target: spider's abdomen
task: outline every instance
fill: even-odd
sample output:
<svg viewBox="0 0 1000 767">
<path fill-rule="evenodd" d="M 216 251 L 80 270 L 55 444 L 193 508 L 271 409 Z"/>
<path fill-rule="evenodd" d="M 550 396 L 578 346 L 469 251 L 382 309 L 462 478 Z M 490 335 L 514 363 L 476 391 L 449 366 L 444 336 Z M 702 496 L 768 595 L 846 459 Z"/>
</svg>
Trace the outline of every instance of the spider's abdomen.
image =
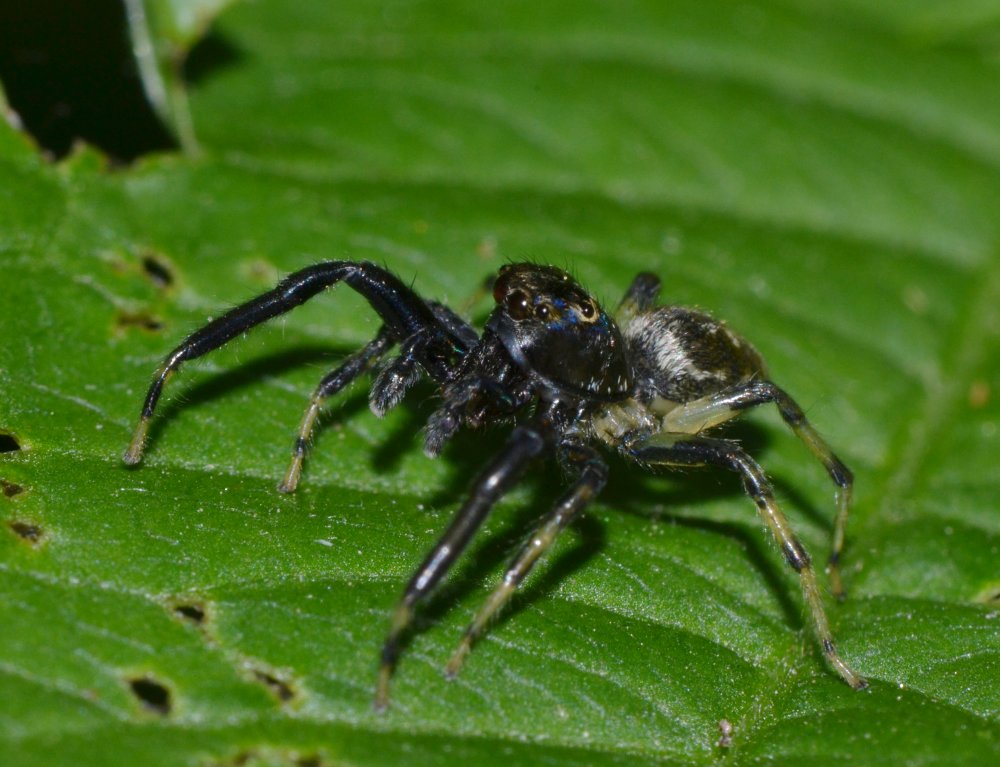
<svg viewBox="0 0 1000 767">
<path fill-rule="evenodd" d="M 659 397 L 679 404 L 753 379 L 766 377 L 764 362 L 751 344 L 732 332 L 722 323 L 703 313 L 685 307 L 657 307 L 634 316 L 621 328 L 633 365 L 636 397 L 643 403 Z"/>
</svg>

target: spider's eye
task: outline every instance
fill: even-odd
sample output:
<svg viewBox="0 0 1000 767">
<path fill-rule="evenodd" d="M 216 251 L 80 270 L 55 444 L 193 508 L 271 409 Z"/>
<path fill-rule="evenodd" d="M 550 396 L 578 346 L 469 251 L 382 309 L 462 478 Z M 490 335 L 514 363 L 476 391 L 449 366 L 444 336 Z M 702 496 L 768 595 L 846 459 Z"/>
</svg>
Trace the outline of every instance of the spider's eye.
<svg viewBox="0 0 1000 767">
<path fill-rule="evenodd" d="M 531 315 L 531 311 L 527 294 L 520 290 L 512 290 L 505 296 L 504 301 L 505 308 L 512 319 L 517 320 L 521 320 L 525 319 Z"/>
<path fill-rule="evenodd" d="M 596 309 L 592 303 L 588 302 L 582 304 L 579 308 L 581 316 L 586 320 L 592 320 L 596 315 Z"/>
<path fill-rule="evenodd" d="M 552 313 L 551 308 L 546 304 L 543 303 L 538 305 L 535 309 L 535 317 L 539 319 L 544 321 L 549 319 Z"/>
</svg>

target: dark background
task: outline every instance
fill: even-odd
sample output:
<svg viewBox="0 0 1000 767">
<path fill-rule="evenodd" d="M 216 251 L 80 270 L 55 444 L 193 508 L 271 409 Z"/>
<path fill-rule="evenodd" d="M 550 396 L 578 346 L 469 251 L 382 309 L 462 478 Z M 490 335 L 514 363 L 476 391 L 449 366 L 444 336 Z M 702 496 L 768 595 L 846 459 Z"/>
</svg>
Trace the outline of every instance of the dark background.
<svg viewBox="0 0 1000 767">
<path fill-rule="evenodd" d="M 66 155 L 78 139 L 100 147 L 115 163 L 128 163 L 145 153 L 176 148 L 176 143 L 147 102 L 132 57 L 124 7 L 120 0 L 0 0 L 0 78 L 10 106 L 19 116 L 24 128 L 33 136 L 43 150 L 55 160 Z"/>
</svg>

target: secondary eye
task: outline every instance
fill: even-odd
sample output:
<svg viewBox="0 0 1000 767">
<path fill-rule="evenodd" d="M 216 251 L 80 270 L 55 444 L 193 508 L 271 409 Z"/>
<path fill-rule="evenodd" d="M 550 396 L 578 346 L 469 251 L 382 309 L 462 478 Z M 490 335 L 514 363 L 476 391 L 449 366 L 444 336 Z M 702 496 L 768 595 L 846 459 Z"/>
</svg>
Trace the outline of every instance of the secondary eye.
<svg viewBox="0 0 1000 767">
<path fill-rule="evenodd" d="M 593 304 L 588 302 L 581 305 L 579 309 L 581 315 L 584 319 L 588 320 L 592 320 L 596 315 L 596 309 Z"/>
<path fill-rule="evenodd" d="M 547 305 L 543 303 L 538 305 L 535 309 L 535 314 L 536 318 L 543 320 L 549 319 L 552 313 L 551 308 Z"/>
</svg>

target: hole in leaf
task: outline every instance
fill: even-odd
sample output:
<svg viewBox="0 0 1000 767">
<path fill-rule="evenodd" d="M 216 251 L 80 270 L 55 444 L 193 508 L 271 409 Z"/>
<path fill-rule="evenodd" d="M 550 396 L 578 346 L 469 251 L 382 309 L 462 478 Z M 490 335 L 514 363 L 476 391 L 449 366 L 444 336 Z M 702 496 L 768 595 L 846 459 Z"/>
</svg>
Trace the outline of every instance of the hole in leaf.
<svg viewBox="0 0 1000 767">
<path fill-rule="evenodd" d="M 283 703 L 292 700 L 295 696 L 295 691 L 290 683 L 269 672 L 259 669 L 254 669 L 253 674 L 254 678 L 268 687 L 269 690 Z"/>
<path fill-rule="evenodd" d="M 256 759 L 253 751 L 244 750 L 238 752 L 231 757 L 224 760 L 210 762 L 210 767 L 244 767 L 250 764 L 252 759 Z"/>
<path fill-rule="evenodd" d="M 162 716 L 169 714 L 171 706 L 170 692 L 166 686 L 147 676 L 129 679 L 130 689 L 147 710 Z"/>
<path fill-rule="evenodd" d="M 38 543 L 43 536 L 43 529 L 37 525 L 28 522 L 18 521 L 9 521 L 8 525 L 12 531 L 22 539 L 32 544 Z"/>
<path fill-rule="evenodd" d="M 141 260 L 143 269 L 148 277 L 157 287 L 165 289 L 170 287 L 174 281 L 174 277 L 172 269 L 165 261 L 153 254 L 147 253 Z"/>
<path fill-rule="evenodd" d="M 0 453 L 6 453 L 19 451 L 21 448 L 20 444 L 16 438 L 11 434 L 6 432 L 0 432 Z"/>
<path fill-rule="evenodd" d="M 270 767 L 323 767 L 330 763 L 323 760 L 322 755 L 315 753 L 301 754 L 297 751 L 279 747 L 259 747 L 250 749 L 243 749 L 228 757 L 207 763 L 207 767 L 262 767 L 266 765 Z"/>
<path fill-rule="evenodd" d="M 5 497 L 11 498 L 24 492 L 24 488 L 17 484 L 4 480 L 0 479 L 0 489 Z"/>
<path fill-rule="evenodd" d="M 174 612 L 183 618 L 199 625 L 203 624 L 206 618 L 206 610 L 202 605 L 190 603 L 179 604 L 174 607 Z"/>
<path fill-rule="evenodd" d="M 124 311 L 119 313 L 116 322 L 117 326 L 121 329 L 125 329 L 135 327 L 148 332 L 157 332 L 163 329 L 163 322 L 147 312 L 142 311 L 134 312 L 126 312 Z"/>
</svg>

